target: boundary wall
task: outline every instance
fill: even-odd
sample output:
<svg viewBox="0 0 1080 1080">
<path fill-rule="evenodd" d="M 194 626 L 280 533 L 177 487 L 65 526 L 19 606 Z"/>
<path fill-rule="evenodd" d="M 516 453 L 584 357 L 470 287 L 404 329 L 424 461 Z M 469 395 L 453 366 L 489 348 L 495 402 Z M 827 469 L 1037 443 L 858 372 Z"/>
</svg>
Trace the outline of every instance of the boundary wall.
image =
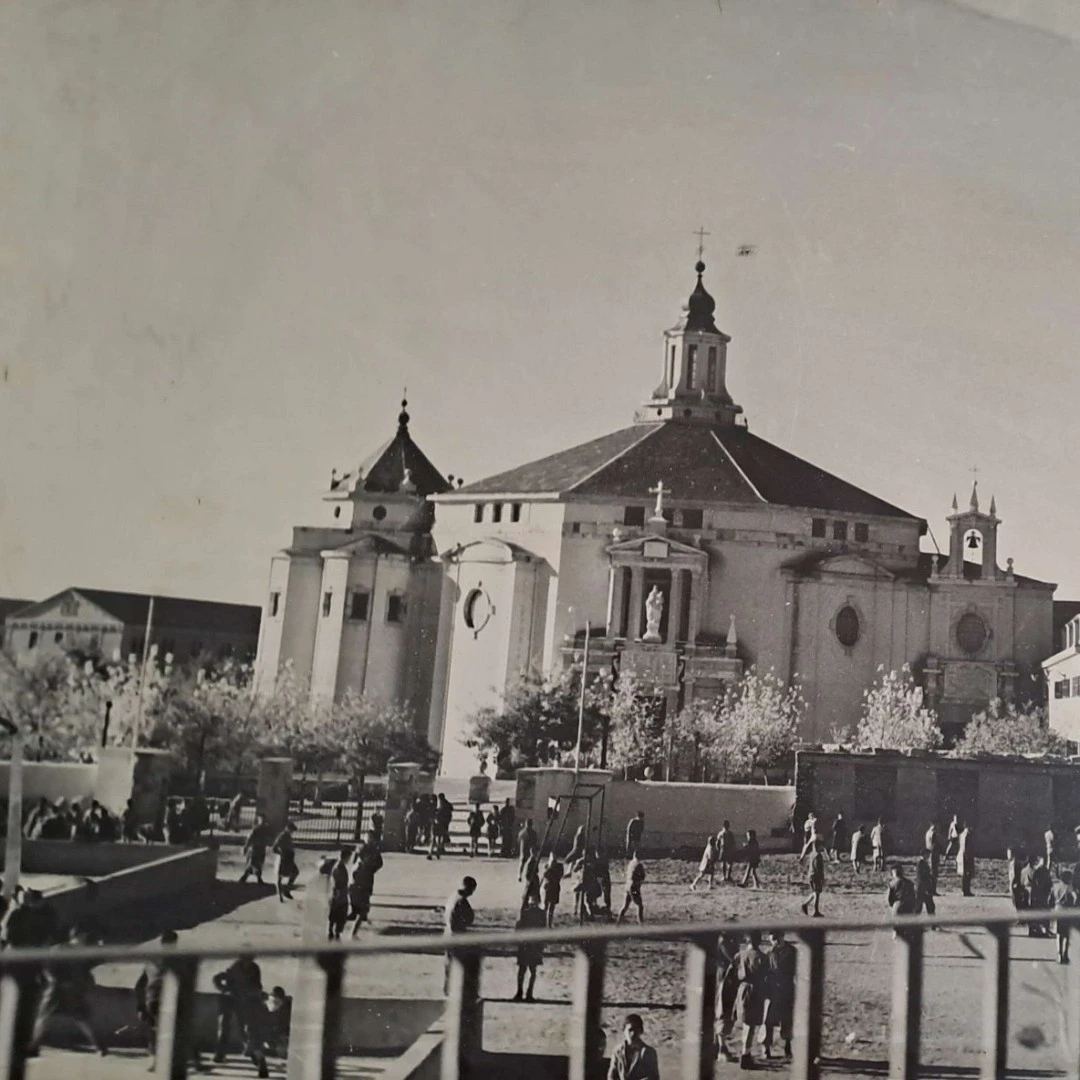
<svg viewBox="0 0 1080 1080">
<path fill-rule="evenodd" d="M 1054 761 L 988 756 L 965 759 L 928 751 L 875 751 L 871 752 L 799 751 L 796 757 L 796 820 L 799 830 L 811 809 L 828 826 L 841 811 L 852 828 L 860 824 L 872 825 L 879 815 L 889 828 L 892 850 L 901 856 L 921 852 L 929 824 L 936 822 L 943 843 L 953 814 L 972 825 L 975 856 L 1003 858 L 1009 844 L 1038 855 L 1044 848 L 1043 833 L 1053 825 L 1062 857 L 1071 861 L 1080 857 L 1073 829 L 1080 825 L 1080 765 Z"/>
</svg>

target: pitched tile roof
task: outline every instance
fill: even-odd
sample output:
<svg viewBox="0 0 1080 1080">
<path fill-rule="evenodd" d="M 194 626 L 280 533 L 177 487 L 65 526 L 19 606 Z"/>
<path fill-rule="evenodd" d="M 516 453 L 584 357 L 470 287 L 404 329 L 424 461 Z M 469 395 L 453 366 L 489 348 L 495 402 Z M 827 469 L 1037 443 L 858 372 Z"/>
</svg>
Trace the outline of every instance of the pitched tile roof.
<svg viewBox="0 0 1080 1080">
<path fill-rule="evenodd" d="M 0 625 L 2 625 L 8 615 L 27 607 L 34 602 L 29 600 L 0 597 Z"/>
<path fill-rule="evenodd" d="M 710 427 L 673 421 L 636 425 L 461 488 L 454 494 L 469 495 L 514 494 L 552 494 L 646 499 L 649 488 L 662 480 L 672 500 L 755 504 L 763 503 L 844 513 L 920 519 L 737 426 Z"/>
<path fill-rule="evenodd" d="M 159 628 L 203 630 L 211 629 L 225 633 L 258 635 L 262 609 L 257 606 L 154 595 L 154 625 Z M 75 592 L 126 625 L 146 624 L 151 595 L 74 587 L 32 604 L 8 617 L 33 618 L 36 610 L 68 592 Z"/>
</svg>

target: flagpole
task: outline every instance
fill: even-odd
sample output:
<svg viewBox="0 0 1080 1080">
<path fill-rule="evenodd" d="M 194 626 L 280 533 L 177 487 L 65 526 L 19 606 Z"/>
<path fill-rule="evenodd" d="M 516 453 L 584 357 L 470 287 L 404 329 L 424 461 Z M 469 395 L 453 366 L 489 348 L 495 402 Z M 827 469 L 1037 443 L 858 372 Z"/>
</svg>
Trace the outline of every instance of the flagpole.
<svg viewBox="0 0 1080 1080">
<path fill-rule="evenodd" d="M 151 651 L 150 640 L 153 624 L 155 597 L 151 596 L 149 602 L 140 671 L 136 716 L 132 738 L 132 747 L 136 749 L 141 731 L 143 717 L 144 693 L 148 661 Z"/>
<path fill-rule="evenodd" d="M 575 756 L 575 783 L 577 782 L 580 766 L 581 751 L 583 735 L 585 700 L 591 626 L 590 621 L 586 619 L 583 659 L 583 666 L 579 698 L 578 723 Z"/>
</svg>

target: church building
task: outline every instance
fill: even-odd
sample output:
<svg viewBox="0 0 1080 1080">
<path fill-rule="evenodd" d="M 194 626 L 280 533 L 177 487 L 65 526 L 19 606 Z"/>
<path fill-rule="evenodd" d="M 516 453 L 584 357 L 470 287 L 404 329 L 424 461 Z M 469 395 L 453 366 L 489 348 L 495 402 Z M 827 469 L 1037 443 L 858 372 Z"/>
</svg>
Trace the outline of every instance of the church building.
<svg viewBox="0 0 1080 1080">
<path fill-rule="evenodd" d="M 590 629 L 589 670 L 630 675 L 671 713 L 698 698 L 712 698 L 751 664 L 798 682 L 808 705 L 803 739 L 823 743 L 856 725 L 864 691 L 885 671 L 910 663 L 947 731 L 953 734 L 993 697 L 1042 696 L 1040 661 L 1052 650 L 1052 586 L 998 566 L 998 508 L 981 509 L 976 488 L 963 511 L 954 499 L 948 554 L 921 554 L 926 522 L 752 434 L 727 386 L 729 336 L 719 330 L 699 261 L 697 282 L 677 324 L 663 334 L 657 385 L 626 428 L 459 489 L 434 492 L 434 540 L 443 572 L 429 735 L 448 774 L 469 774 L 476 759 L 461 743 L 471 715 L 529 669 L 546 670 L 580 659 L 587 624 Z"/>
<path fill-rule="evenodd" d="M 440 754 L 442 773 L 466 777 L 476 771 L 476 755 L 463 745 L 471 717 L 524 674 L 580 661 L 588 627 L 590 673 L 629 676 L 670 716 L 693 700 L 714 698 L 752 664 L 798 684 L 807 703 L 803 740 L 824 743 L 857 724 L 864 692 L 880 674 L 909 664 L 951 735 L 992 698 L 1042 698 L 1041 660 L 1052 651 L 1053 585 L 1022 576 L 998 561 L 998 515 L 994 499 L 984 511 L 975 487 L 964 510 L 954 500 L 948 553 L 921 552 L 927 522 L 752 434 L 727 386 L 729 336 L 719 330 L 699 260 L 696 284 L 677 324 L 663 334 L 657 384 L 626 428 L 469 485 L 453 487 L 413 443 L 404 404 L 395 436 L 359 468 L 333 477 L 323 496 L 325 523 L 294 529 L 292 544 L 273 559 L 256 675 L 259 687 L 270 688 L 285 663 L 311 683 L 311 694 L 337 698 L 350 689 L 406 704 Z"/>
</svg>

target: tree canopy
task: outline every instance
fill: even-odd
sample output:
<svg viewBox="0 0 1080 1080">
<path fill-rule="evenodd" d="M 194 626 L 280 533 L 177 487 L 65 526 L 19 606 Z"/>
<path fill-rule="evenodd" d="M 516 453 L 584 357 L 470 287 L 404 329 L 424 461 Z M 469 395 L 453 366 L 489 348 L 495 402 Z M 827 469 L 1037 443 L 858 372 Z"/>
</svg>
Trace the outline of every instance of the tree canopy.
<svg viewBox="0 0 1080 1080">
<path fill-rule="evenodd" d="M 1005 755 L 1038 754 L 1066 754 L 1067 748 L 1065 740 L 1049 728 L 1046 712 L 1043 708 L 1033 705 L 1018 706 L 1013 702 L 1005 703 L 995 697 L 986 709 L 974 715 L 965 728 L 955 747 L 956 756 L 967 756 L 982 752 Z"/>
<path fill-rule="evenodd" d="M 855 735 L 858 746 L 870 748 L 915 749 L 931 749 L 941 746 L 943 739 L 934 711 L 924 705 L 923 689 L 916 685 L 910 665 L 904 664 L 900 671 L 886 671 L 883 665 L 878 667 L 878 677 L 872 687 L 863 692 L 863 713 L 858 723 Z"/>
</svg>

